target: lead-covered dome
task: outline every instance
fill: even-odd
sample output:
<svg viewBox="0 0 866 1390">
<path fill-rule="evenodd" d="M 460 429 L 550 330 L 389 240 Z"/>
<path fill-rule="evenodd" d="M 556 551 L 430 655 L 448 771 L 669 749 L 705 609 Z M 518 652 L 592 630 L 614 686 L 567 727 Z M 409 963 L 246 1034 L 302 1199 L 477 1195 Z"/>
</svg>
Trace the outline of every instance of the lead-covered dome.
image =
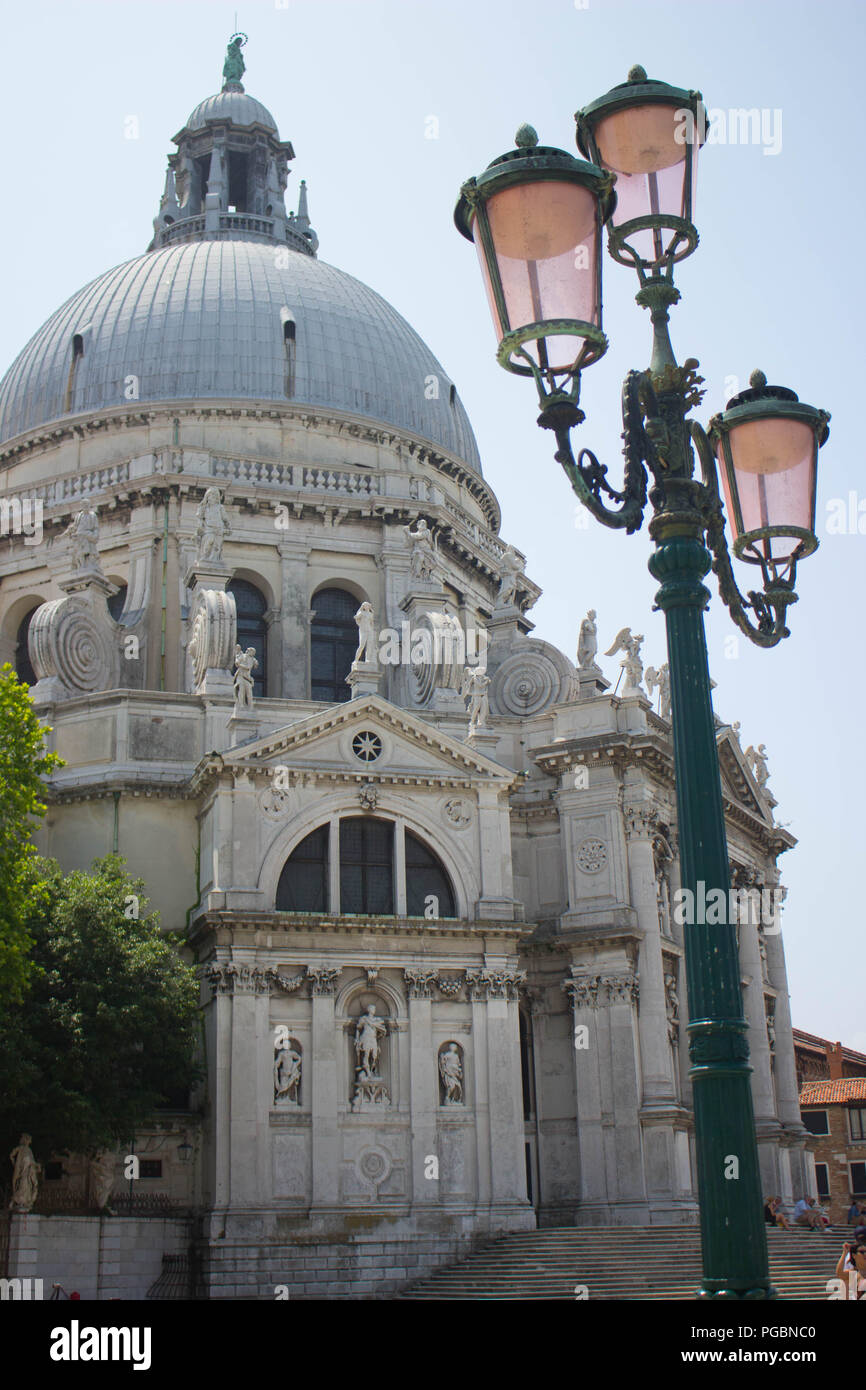
<svg viewBox="0 0 866 1390">
<path fill-rule="evenodd" d="M 440 363 L 404 318 L 378 294 L 351 276 L 311 256 L 263 242 L 230 239 L 197 241 L 158 249 L 108 271 L 69 299 L 32 338 L 0 383 L 0 442 L 55 420 L 129 404 L 132 377 L 141 403 L 202 399 L 295 403 L 347 412 L 418 435 L 481 472 L 477 446 L 465 411 Z"/>
<path fill-rule="evenodd" d="M 238 86 L 227 87 L 199 103 L 191 113 L 186 123 L 186 130 L 193 131 L 203 129 L 208 122 L 227 121 L 241 127 L 249 127 L 258 124 L 277 132 L 277 126 L 273 116 L 264 105 Z"/>
</svg>

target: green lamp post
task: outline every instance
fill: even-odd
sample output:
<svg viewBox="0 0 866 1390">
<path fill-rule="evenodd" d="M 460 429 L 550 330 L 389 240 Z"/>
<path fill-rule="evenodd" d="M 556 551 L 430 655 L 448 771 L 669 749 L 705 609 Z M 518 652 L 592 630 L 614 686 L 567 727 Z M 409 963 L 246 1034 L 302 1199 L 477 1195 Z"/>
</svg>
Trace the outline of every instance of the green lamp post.
<svg viewBox="0 0 866 1390">
<path fill-rule="evenodd" d="M 706 119 L 700 94 L 651 80 L 636 66 L 627 81 L 576 114 L 577 140 L 586 162 L 539 145 L 531 126 L 518 130 L 517 147 L 463 186 L 454 217 L 459 231 L 476 245 L 499 342 L 498 361 L 509 370 L 534 377 L 541 405 L 538 423 L 556 436 L 556 456 L 581 501 L 605 526 L 637 531 L 650 501 L 651 573 L 660 583 L 656 602 L 666 617 L 682 879 L 696 903 L 718 889 L 730 903 L 728 857 L 703 615 L 711 595 L 702 581 L 712 568 L 733 621 L 755 644 L 770 647 L 787 635 L 798 561 L 815 550 L 816 453 L 827 437 L 829 416 L 754 372 L 749 386 L 710 422 L 708 433 L 689 415 L 703 396 L 695 358 L 677 365 L 668 333 L 669 308 L 681 297 L 673 282 L 673 266 L 698 247 L 693 215 L 697 158 Z M 695 921 L 685 925 L 689 1023 L 703 1259 L 702 1298 L 774 1298 L 770 1285 L 735 920 L 719 925 Z M 607 349 L 601 326 L 601 223 L 605 223 L 611 257 L 638 272 L 637 303 L 650 310 L 654 339 L 649 369 L 629 372 L 622 387 L 624 478 L 618 490 L 590 449 L 572 452 L 571 431 L 586 419 L 578 404 L 581 372 Z M 725 510 L 732 529 L 734 557 L 761 567 L 762 588 L 743 595 L 736 584 L 725 532 Z"/>
</svg>

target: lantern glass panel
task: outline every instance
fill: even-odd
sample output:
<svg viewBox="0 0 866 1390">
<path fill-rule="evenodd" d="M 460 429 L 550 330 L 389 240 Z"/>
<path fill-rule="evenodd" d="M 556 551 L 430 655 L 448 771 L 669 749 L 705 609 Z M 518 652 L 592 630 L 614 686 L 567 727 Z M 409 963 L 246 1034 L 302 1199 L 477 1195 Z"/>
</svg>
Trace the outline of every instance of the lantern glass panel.
<svg viewBox="0 0 866 1390">
<path fill-rule="evenodd" d="M 595 193 L 580 185 L 566 181 L 536 180 L 503 189 L 486 200 L 486 209 L 509 323 L 501 324 L 475 219 L 473 230 L 493 316 L 500 336 L 534 323 L 558 319 L 572 319 L 600 326 L 597 262 L 598 256 L 597 203 Z M 540 365 L 563 371 L 573 363 L 583 347 L 583 338 L 559 334 L 545 339 L 547 360 Z M 538 346 L 530 341 L 523 346 L 538 360 Z"/>
<path fill-rule="evenodd" d="M 816 445 L 814 429 L 803 421 L 776 417 L 744 422 L 730 429 L 729 442 L 743 524 L 742 532 L 738 533 L 721 440 L 718 446 L 718 457 L 728 516 L 736 535 L 769 527 L 794 527 L 814 531 L 815 461 Z M 801 542 L 795 537 L 776 536 L 761 541 L 761 548 L 768 559 L 783 561 L 790 558 Z"/>
<path fill-rule="evenodd" d="M 691 161 L 686 160 L 687 147 L 684 137 L 690 133 L 679 107 L 655 104 L 616 111 L 600 121 L 595 131 L 595 138 L 603 165 L 617 174 L 617 204 L 611 220 L 616 227 L 643 217 L 674 217 L 694 221 L 698 144 L 695 138 L 691 145 Z M 662 258 L 673 236 L 657 230 L 643 230 L 629 234 L 628 242 L 643 260 L 651 264 Z"/>
</svg>

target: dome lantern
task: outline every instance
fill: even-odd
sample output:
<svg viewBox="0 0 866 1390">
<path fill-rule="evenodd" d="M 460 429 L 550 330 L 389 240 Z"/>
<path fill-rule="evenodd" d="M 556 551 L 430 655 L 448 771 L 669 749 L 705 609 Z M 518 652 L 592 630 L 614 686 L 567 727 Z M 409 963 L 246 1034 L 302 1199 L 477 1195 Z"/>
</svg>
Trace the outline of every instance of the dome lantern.
<svg viewBox="0 0 866 1390">
<path fill-rule="evenodd" d="M 289 165 L 295 156 L 291 141 L 281 141 L 274 118 L 264 105 L 246 92 L 239 78 L 246 68 L 240 50 L 247 37 L 237 33 L 230 41 L 223 70 L 224 84 L 219 92 L 199 103 L 173 141 L 178 151 L 169 156 L 165 188 L 154 225 L 154 236 L 147 250 L 154 250 L 183 241 L 239 239 L 273 242 L 314 256 L 319 242 L 311 228 L 304 198 L 303 215 L 286 214 L 285 197 Z"/>
</svg>

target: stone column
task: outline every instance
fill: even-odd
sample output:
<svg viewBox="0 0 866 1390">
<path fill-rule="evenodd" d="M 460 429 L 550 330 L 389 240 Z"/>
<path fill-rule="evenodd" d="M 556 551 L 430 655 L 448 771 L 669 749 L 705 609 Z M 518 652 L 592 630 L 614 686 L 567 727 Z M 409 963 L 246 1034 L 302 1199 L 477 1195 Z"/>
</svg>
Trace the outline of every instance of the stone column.
<svg viewBox="0 0 866 1390">
<path fill-rule="evenodd" d="M 488 963 L 480 970 L 468 970 L 466 976 L 473 1007 L 473 1036 L 477 1038 L 475 1025 L 476 1005 L 484 1001 L 484 1028 L 485 1044 L 483 1063 L 476 1051 L 476 1067 L 485 1069 L 489 1187 L 490 1206 L 526 1201 L 522 1103 L 519 1064 L 518 988 L 526 979 L 525 972 L 503 967 L 498 962 Z"/>
<path fill-rule="evenodd" d="M 281 698 L 306 700 L 310 698 L 309 648 L 310 622 L 310 606 L 308 576 L 308 547 L 304 542 L 281 540 L 278 547 L 281 559 L 282 608 L 281 629 Z"/>
<path fill-rule="evenodd" d="M 437 1062 L 433 1037 L 431 988 L 436 972 L 419 969 L 403 969 L 409 1001 L 410 1101 L 412 1161 L 412 1200 L 419 1204 L 437 1204 L 440 1184 L 424 1177 L 425 1156 L 437 1153 L 437 1113 L 438 1087 Z"/>
<path fill-rule="evenodd" d="M 652 808 L 648 804 L 627 806 L 624 811 L 631 904 L 637 912 L 638 924 L 644 935 L 639 947 L 638 965 L 640 985 L 640 1007 L 638 1019 L 642 1081 L 642 1110 L 660 1104 L 667 1108 L 676 1101 L 672 1053 L 669 1039 L 653 841 L 657 828 L 657 818 Z"/>
<path fill-rule="evenodd" d="M 742 974 L 744 1016 L 749 1026 L 748 1037 L 752 1070 L 751 1085 L 763 1180 L 765 1191 L 775 1186 L 778 1176 L 775 1152 L 775 1141 L 778 1131 L 771 1058 L 767 1029 L 764 996 L 764 981 L 756 915 L 752 908 L 753 894 L 757 892 L 754 873 L 732 866 L 731 886 L 739 892 L 752 890 L 743 902 L 738 929 L 740 966 Z"/>
<path fill-rule="evenodd" d="M 334 1206 L 339 1198 L 339 1136 L 337 1120 L 339 1099 L 339 1045 L 342 1037 L 337 1033 L 335 1014 L 335 990 L 340 968 L 328 966 L 310 966 L 308 970 L 312 993 L 312 1088 L 311 1107 L 312 1139 L 312 1206 Z"/>
<path fill-rule="evenodd" d="M 479 918 L 491 917 L 513 921 L 514 905 L 512 887 L 510 848 L 510 824 L 508 807 L 500 798 L 499 787 L 483 784 L 478 791 L 479 823 L 479 858 L 481 874 L 481 894 L 475 909 Z"/>
<path fill-rule="evenodd" d="M 815 1191 L 814 1157 L 806 1148 L 808 1136 L 801 1118 L 792 1031 L 792 1023 L 783 942 L 781 933 L 764 930 L 762 934 L 766 949 L 768 983 L 776 991 L 775 1010 L 775 1025 L 776 1043 L 774 1073 L 776 1112 L 784 1128 L 785 1148 L 794 1196 Z M 777 903 L 786 891 L 776 887 Z"/>
<path fill-rule="evenodd" d="M 245 962 L 235 952 L 232 963 L 237 966 L 232 1003 L 230 1107 L 229 1131 L 231 1175 L 230 1179 L 231 1205 L 256 1206 L 268 1201 L 270 1193 L 270 1179 L 267 1169 L 269 1150 L 267 1129 L 268 1113 L 266 1081 L 270 1082 L 270 1063 L 268 1055 L 270 1040 L 268 987 L 261 970 L 256 967 L 254 953 Z"/>
<path fill-rule="evenodd" d="M 598 976 L 572 966 L 572 978 L 563 981 L 562 988 L 568 995 L 572 1005 L 574 1030 L 572 1051 L 574 1072 L 575 1118 L 579 1150 L 579 1190 L 581 1202 L 604 1207 L 608 1197 L 603 1135 L 601 1125 L 602 1099 L 598 1027 Z"/>
</svg>

